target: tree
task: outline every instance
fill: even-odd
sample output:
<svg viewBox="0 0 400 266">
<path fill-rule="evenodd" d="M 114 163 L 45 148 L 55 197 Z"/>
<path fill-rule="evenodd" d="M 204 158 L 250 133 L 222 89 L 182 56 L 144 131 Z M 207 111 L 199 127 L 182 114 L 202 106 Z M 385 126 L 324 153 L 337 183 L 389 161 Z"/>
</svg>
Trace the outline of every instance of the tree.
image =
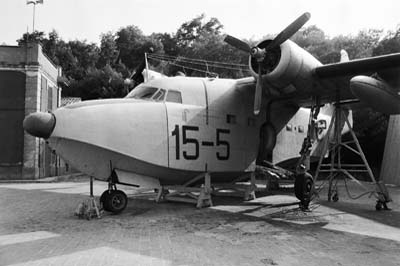
<svg viewBox="0 0 400 266">
<path fill-rule="evenodd" d="M 114 65 L 116 62 L 118 55 L 118 49 L 117 44 L 115 40 L 116 36 L 113 32 L 110 31 L 104 34 L 101 34 L 100 51 L 99 57 L 98 64 L 99 67 L 103 67 L 107 65 Z"/>
<path fill-rule="evenodd" d="M 139 54 L 138 50 L 140 50 L 143 43 L 145 37 L 142 32 L 138 27 L 134 26 L 129 26 L 120 29 L 116 34 L 116 42 L 119 53 L 118 59 L 124 64 L 131 69 L 132 69 L 141 62 L 140 61 L 143 56 L 141 53 Z"/>
<path fill-rule="evenodd" d="M 155 36 L 161 43 L 163 47 L 164 53 L 171 56 L 178 56 L 179 53 L 178 48 L 177 41 L 175 36 L 168 33 L 156 33 Z"/>
<path fill-rule="evenodd" d="M 393 53 L 398 52 L 400 52 L 400 28 L 393 32 L 389 31 L 385 37 L 374 47 L 372 54 L 375 56 L 380 55 Z"/>
<path fill-rule="evenodd" d="M 291 39 L 301 47 L 310 53 L 314 56 L 320 61 L 325 64 L 329 63 L 338 62 L 340 55 L 339 51 L 335 51 L 330 40 L 325 34 L 323 30 L 314 25 L 304 28 L 300 29 Z"/>
<path fill-rule="evenodd" d="M 147 52 L 151 51 L 155 53 L 163 53 L 163 47 L 162 43 L 157 34 L 153 34 L 149 36 L 145 36 L 139 28 L 135 26 L 129 26 L 122 28 L 116 33 L 116 41 L 117 47 L 119 54 L 118 58 L 122 64 L 132 71 L 134 69 L 143 61 L 144 55 Z"/>
<path fill-rule="evenodd" d="M 28 42 L 42 42 L 45 37 L 45 33 L 42 31 L 37 31 L 37 30 L 31 33 L 27 33 L 29 32 L 23 34 L 22 38 L 18 39 L 17 41 L 18 45 L 21 45 Z"/>
<path fill-rule="evenodd" d="M 190 63 L 186 60 L 178 59 L 175 63 L 185 67 L 173 66 L 168 66 L 168 74 L 175 74 L 176 71 L 183 71 L 190 76 L 205 76 L 207 71 L 209 76 L 212 71 L 216 73 L 221 77 L 242 77 L 244 73 L 230 69 L 217 68 L 213 67 L 213 64 L 206 64 L 205 61 L 217 61 L 229 63 L 243 64 L 247 64 L 248 54 L 234 48 L 224 42 L 221 33 L 223 26 L 217 18 L 211 18 L 207 21 L 204 13 L 187 22 L 183 23 L 176 33 L 173 39 L 176 44 L 178 54 L 186 58 L 204 59 L 204 63 L 199 61 Z"/>
<path fill-rule="evenodd" d="M 80 97 L 84 100 L 96 99 L 103 98 L 116 98 L 125 96 L 126 94 L 124 87 L 122 75 L 116 71 L 108 65 L 100 69 L 94 68 L 89 68 L 84 78 L 79 80 L 73 80 L 67 90 L 68 96 Z"/>
<path fill-rule="evenodd" d="M 48 35 L 48 38 L 44 38 L 41 40 L 42 44 L 43 50 L 48 57 L 54 62 L 57 64 L 59 64 L 58 60 L 56 55 L 58 47 L 58 43 L 60 42 L 60 39 L 58 34 L 56 30 L 53 29 Z"/>
<path fill-rule="evenodd" d="M 212 18 L 206 22 L 205 19 L 205 14 L 200 14 L 202 15 L 198 16 L 191 20 L 182 24 L 178 30 L 175 36 L 178 47 L 184 49 L 192 46 L 193 42 L 200 36 L 205 34 L 214 35 L 220 35 L 220 32 L 223 26 L 217 18 Z"/>
<path fill-rule="evenodd" d="M 347 51 L 349 55 L 350 59 L 355 59 L 364 58 L 372 56 L 373 49 L 375 48 L 378 43 L 380 38 L 381 38 L 382 30 L 374 29 L 365 30 L 359 31 L 359 33 L 355 36 L 350 35 L 346 36 L 340 35 L 335 37 L 331 40 L 333 47 L 335 51 L 339 51 L 343 49 Z"/>
</svg>

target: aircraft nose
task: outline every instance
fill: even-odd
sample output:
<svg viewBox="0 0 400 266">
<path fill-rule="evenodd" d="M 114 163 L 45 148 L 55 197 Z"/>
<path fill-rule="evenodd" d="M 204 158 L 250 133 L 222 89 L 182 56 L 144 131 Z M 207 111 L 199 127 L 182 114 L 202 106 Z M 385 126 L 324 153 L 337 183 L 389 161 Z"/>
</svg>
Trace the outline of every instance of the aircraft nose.
<svg viewBox="0 0 400 266">
<path fill-rule="evenodd" d="M 52 133 L 56 123 L 56 120 L 54 115 L 50 113 L 40 112 L 35 112 L 37 113 L 28 114 L 30 115 L 26 116 L 23 122 L 23 126 L 26 131 L 31 135 L 37 137 L 44 138 L 46 139 L 50 137 L 51 133 Z"/>
</svg>

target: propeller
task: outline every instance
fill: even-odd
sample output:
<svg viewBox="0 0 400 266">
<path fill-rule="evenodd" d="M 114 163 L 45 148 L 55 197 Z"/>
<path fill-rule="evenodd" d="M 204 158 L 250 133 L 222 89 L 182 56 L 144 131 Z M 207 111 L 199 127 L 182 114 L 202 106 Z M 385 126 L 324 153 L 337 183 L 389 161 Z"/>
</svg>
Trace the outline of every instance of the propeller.
<svg viewBox="0 0 400 266">
<path fill-rule="evenodd" d="M 294 35 L 310 18 L 310 13 L 306 12 L 299 17 L 289 25 L 275 37 L 272 41 L 260 46 L 250 47 L 247 43 L 232 36 L 228 35 L 225 37 L 224 41 L 234 47 L 242 51 L 249 53 L 251 57 L 256 59 L 258 63 L 258 72 L 256 88 L 254 106 L 254 114 L 257 115 L 259 114 L 261 107 L 262 90 L 263 86 L 262 81 L 262 64 L 268 52 L 280 46 L 284 42 Z"/>
<path fill-rule="evenodd" d="M 259 63 L 258 66 L 258 76 L 256 86 L 255 96 L 254 103 L 254 114 L 257 115 L 259 114 L 261 105 L 262 93 L 262 87 L 263 89 L 262 80 L 262 74 L 261 63 Z"/>
<path fill-rule="evenodd" d="M 224 39 L 225 42 L 236 48 L 245 52 L 250 53 L 251 51 L 251 47 L 245 42 L 232 36 L 228 35 L 226 35 L 226 36 Z"/>
</svg>

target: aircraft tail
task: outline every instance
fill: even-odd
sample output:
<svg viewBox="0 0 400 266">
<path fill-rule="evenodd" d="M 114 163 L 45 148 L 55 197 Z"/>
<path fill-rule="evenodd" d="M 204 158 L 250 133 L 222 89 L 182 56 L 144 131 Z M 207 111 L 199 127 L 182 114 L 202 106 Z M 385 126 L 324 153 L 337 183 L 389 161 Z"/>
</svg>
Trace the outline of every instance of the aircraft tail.
<svg viewBox="0 0 400 266">
<path fill-rule="evenodd" d="M 346 116 L 348 120 L 351 127 L 353 127 L 353 117 L 351 108 L 348 106 L 343 106 L 341 107 L 343 112 L 341 121 L 342 133 L 343 134 L 349 132 L 349 128 L 345 122 L 345 116 Z M 334 104 L 325 104 L 321 109 L 320 111 L 321 115 L 325 117 L 329 117 L 329 123 L 327 123 L 328 128 L 329 126 L 329 124 L 335 112 L 335 108 L 336 108 Z"/>
<path fill-rule="evenodd" d="M 350 61 L 349 58 L 347 51 L 346 52 L 343 48 L 340 52 L 341 55 L 340 62 L 346 62 Z"/>
<path fill-rule="evenodd" d="M 144 69 L 142 73 L 142 74 L 144 78 L 144 83 L 145 83 L 151 80 L 156 79 L 163 77 L 167 77 L 165 75 L 156 71 L 152 70 Z"/>
<path fill-rule="evenodd" d="M 335 105 L 331 104 L 327 104 L 321 108 L 320 113 L 318 117 L 316 133 L 316 140 L 313 145 L 312 150 L 312 156 L 320 157 L 323 151 L 324 142 L 334 140 L 335 136 L 335 131 L 336 124 L 332 125 L 332 130 L 328 135 L 328 130 L 330 125 L 333 121 L 333 117 L 335 114 Z M 346 116 L 351 128 L 353 125 L 353 119 L 352 110 L 348 107 L 342 105 L 342 110 L 339 128 L 341 129 L 341 135 L 348 133 L 350 129 L 346 122 Z M 328 154 L 325 154 L 326 157 Z"/>
</svg>

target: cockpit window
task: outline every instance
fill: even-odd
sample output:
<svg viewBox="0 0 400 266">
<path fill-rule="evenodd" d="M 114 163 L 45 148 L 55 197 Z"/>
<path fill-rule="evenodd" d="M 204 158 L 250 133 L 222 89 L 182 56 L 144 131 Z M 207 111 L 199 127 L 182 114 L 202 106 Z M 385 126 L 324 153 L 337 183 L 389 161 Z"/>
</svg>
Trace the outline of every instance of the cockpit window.
<svg viewBox="0 0 400 266">
<path fill-rule="evenodd" d="M 151 99 L 156 93 L 159 89 L 154 87 L 142 86 L 138 86 L 133 90 L 126 96 L 127 98 L 144 99 Z"/>
<path fill-rule="evenodd" d="M 164 101 L 165 95 L 166 93 L 164 89 L 159 89 L 154 95 L 152 98 L 153 100 L 158 101 Z"/>
<path fill-rule="evenodd" d="M 151 100 L 159 102 L 165 101 L 169 102 L 182 103 L 182 100 L 181 93 L 178 91 L 171 90 L 167 91 L 165 89 L 161 89 L 154 87 L 139 85 L 126 96 L 126 98 L 131 98 L 147 100 Z"/>
<path fill-rule="evenodd" d="M 169 90 L 167 94 L 166 100 L 167 102 L 182 103 L 182 99 L 181 94 L 179 91 Z"/>
</svg>

